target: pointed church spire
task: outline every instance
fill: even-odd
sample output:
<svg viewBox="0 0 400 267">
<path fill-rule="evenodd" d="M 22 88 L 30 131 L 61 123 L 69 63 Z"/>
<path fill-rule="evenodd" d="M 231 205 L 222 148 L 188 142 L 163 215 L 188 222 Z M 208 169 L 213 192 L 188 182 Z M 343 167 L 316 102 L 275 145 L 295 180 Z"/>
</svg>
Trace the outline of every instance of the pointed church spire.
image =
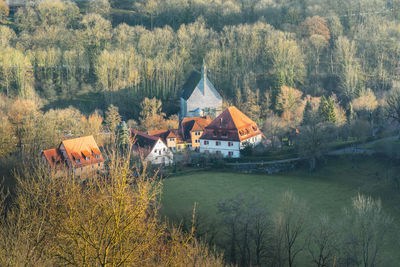
<svg viewBox="0 0 400 267">
<path fill-rule="evenodd" d="M 203 61 L 202 73 L 204 81 L 205 82 L 207 78 L 207 69 L 204 58 Z"/>
</svg>

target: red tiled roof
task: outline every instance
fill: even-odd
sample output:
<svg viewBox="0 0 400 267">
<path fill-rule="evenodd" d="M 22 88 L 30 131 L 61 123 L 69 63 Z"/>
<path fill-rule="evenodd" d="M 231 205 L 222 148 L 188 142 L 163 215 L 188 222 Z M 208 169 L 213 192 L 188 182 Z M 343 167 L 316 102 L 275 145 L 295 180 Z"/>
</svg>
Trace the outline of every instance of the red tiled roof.
<svg viewBox="0 0 400 267">
<path fill-rule="evenodd" d="M 260 134 L 262 134 L 256 123 L 249 118 L 243 113 L 235 107 L 231 106 L 223 112 L 204 129 L 204 132 L 200 139 L 220 140 L 235 141 L 243 141 Z"/>
<path fill-rule="evenodd" d="M 152 136 L 140 131 L 132 129 L 131 134 L 133 142 L 133 147 L 132 145 L 133 150 L 142 155 L 145 157 L 151 152 L 156 144 L 159 140 L 163 140 L 161 138 L 156 136 Z"/>
</svg>

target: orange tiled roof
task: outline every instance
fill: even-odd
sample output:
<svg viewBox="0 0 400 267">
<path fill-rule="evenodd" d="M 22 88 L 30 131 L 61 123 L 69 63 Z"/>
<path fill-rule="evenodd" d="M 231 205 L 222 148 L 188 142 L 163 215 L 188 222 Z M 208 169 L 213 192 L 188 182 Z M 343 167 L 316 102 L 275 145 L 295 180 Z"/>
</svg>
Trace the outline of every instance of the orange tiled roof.
<svg viewBox="0 0 400 267">
<path fill-rule="evenodd" d="M 167 138 L 175 138 L 179 137 L 178 131 L 177 129 L 175 130 L 170 130 L 168 136 L 167 134 Z"/>
<path fill-rule="evenodd" d="M 64 163 L 63 158 L 61 152 L 57 149 L 49 149 L 42 152 L 45 158 L 52 168 L 56 168 L 61 167 Z"/>
<path fill-rule="evenodd" d="M 201 139 L 219 140 L 238 141 L 243 141 L 260 134 L 262 134 L 256 123 L 235 107 L 231 106 L 223 112 L 205 128 L 203 135 L 202 134 Z"/>
<path fill-rule="evenodd" d="M 184 139 L 190 142 L 191 138 L 190 132 L 193 131 L 203 131 L 212 121 L 211 117 L 210 116 L 207 116 L 203 117 L 186 117 L 182 120 L 181 125 L 181 134 L 183 138 Z"/>
<path fill-rule="evenodd" d="M 61 141 L 60 147 L 63 145 L 70 161 L 75 168 L 102 162 L 104 161 L 104 159 L 100 152 L 99 148 L 93 137 L 94 136 L 88 136 L 84 137 L 77 138 Z M 101 156 L 98 158 L 96 158 L 96 155 Z M 86 160 L 87 156 L 91 159 Z"/>
<path fill-rule="evenodd" d="M 173 129 L 169 130 L 164 130 L 148 131 L 149 135 L 162 138 L 165 144 L 167 140 L 165 139 L 170 138 L 176 138 L 176 142 L 178 143 L 182 143 L 183 142 L 178 129 Z"/>
<path fill-rule="evenodd" d="M 161 135 L 166 134 L 170 131 L 168 130 L 164 130 L 164 129 L 162 130 L 158 130 L 148 131 L 148 134 L 152 136 L 157 136 Z"/>
</svg>

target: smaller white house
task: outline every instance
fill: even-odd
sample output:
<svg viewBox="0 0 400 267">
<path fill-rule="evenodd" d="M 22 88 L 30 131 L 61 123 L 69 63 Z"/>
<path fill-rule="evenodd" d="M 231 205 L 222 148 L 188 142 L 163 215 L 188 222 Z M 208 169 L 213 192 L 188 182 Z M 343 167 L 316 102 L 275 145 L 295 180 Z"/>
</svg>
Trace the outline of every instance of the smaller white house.
<svg viewBox="0 0 400 267">
<path fill-rule="evenodd" d="M 205 128 L 200 140 L 200 153 L 209 153 L 218 154 L 227 157 L 237 158 L 240 157 L 240 150 L 248 144 L 255 146 L 254 145 L 261 143 L 263 135 L 256 123 L 249 118 L 235 107 L 232 106 L 223 112 Z"/>
<path fill-rule="evenodd" d="M 133 141 L 133 148 L 134 152 L 144 159 L 145 161 L 155 165 L 169 165 L 173 163 L 173 154 L 171 150 L 167 146 L 160 137 L 151 136 L 145 133 L 135 130 L 131 130 L 131 133 Z"/>
</svg>

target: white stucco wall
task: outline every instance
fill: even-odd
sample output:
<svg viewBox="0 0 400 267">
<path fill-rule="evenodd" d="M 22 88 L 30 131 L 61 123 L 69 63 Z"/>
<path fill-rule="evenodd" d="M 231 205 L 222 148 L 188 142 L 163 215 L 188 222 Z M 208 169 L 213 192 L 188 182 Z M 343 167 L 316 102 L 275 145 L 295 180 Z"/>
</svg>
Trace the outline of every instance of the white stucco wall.
<svg viewBox="0 0 400 267">
<path fill-rule="evenodd" d="M 160 140 L 159 139 L 157 143 L 156 144 L 153 148 L 153 149 L 146 158 L 146 162 L 147 160 L 153 164 L 163 164 L 168 165 L 172 164 L 173 160 L 173 154 L 169 148 Z"/>
<path fill-rule="evenodd" d="M 240 157 L 240 142 L 218 140 L 220 143 L 217 147 L 216 142 L 216 140 L 212 140 L 200 139 L 200 152 L 202 153 L 206 153 L 208 152 L 214 154 L 218 151 L 225 157 L 229 157 L 229 152 L 233 152 L 233 154 L 231 157 L 237 158 Z M 228 146 L 228 142 L 230 142 L 233 144 L 230 146 Z M 208 142 L 208 144 L 204 144 L 204 140 Z"/>
<path fill-rule="evenodd" d="M 245 146 L 246 142 L 248 142 L 254 145 L 256 145 L 260 143 L 262 139 L 262 135 L 260 134 L 258 135 L 241 142 L 237 142 L 222 140 L 214 140 L 200 139 L 200 152 L 203 153 L 210 153 L 215 154 L 218 150 L 225 157 L 239 158 L 240 156 L 240 149 L 241 149 Z M 221 143 L 217 147 L 216 143 L 217 141 Z M 228 146 L 228 142 L 230 142 L 233 144 L 230 146 Z M 233 156 L 232 154 L 230 157 L 229 152 L 233 152 Z M 204 144 L 204 141 L 208 141 L 208 144 Z"/>
</svg>

